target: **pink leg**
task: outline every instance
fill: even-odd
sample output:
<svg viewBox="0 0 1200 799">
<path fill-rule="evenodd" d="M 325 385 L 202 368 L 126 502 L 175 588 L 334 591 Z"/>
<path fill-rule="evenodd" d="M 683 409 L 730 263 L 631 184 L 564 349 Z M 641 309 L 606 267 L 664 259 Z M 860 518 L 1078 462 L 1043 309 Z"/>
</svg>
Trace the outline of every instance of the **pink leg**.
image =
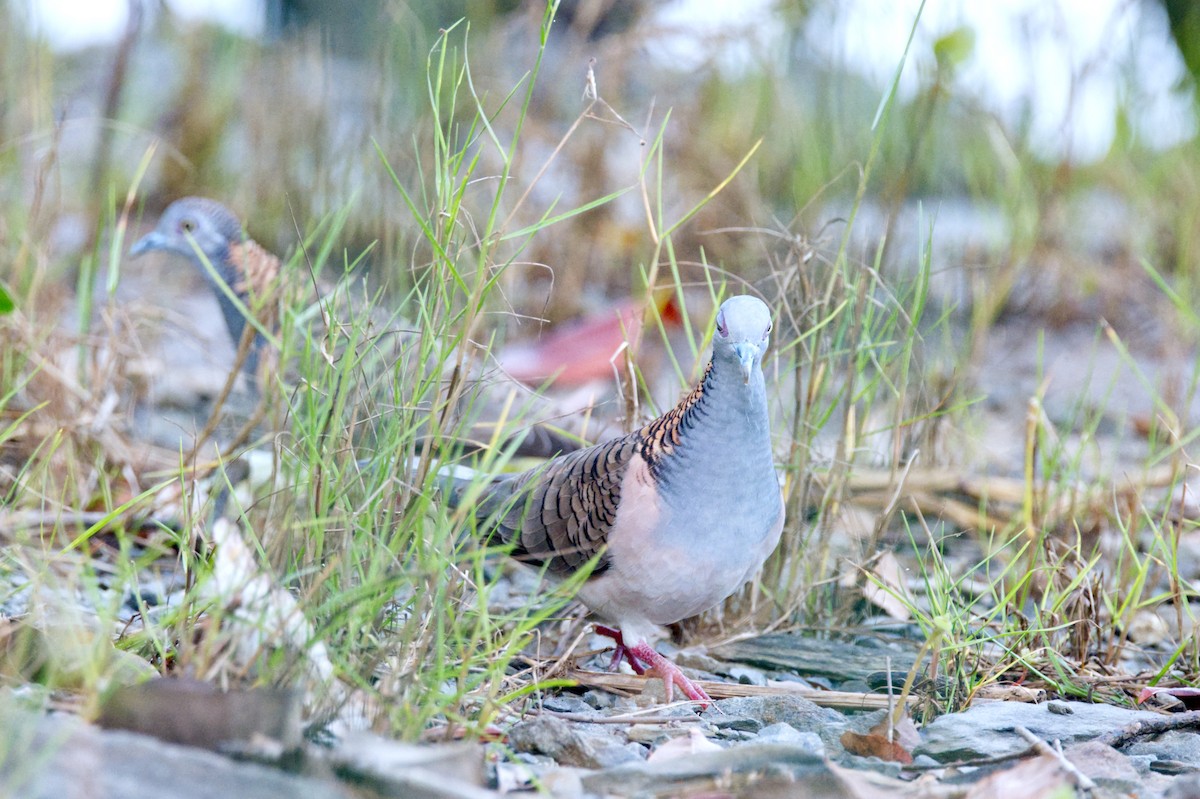
<svg viewBox="0 0 1200 799">
<path fill-rule="evenodd" d="M 595 629 L 598 634 L 613 639 L 615 643 L 614 654 L 609 669 L 614 670 L 623 658 L 627 661 L 636 674 L 643 675 L 648 671 L 656 674 L 664 680 L 666 702 L 671 702 L 675 684 L 679 687 L 688 698 L 703 703 L 701 707 L 705 709 L 712 700 L 707 693 L 684 675 L 679 667 L 663 656 L 645 642 L 632 647 L 627 646 L 620 630 L 597 624 Z M 643 667 L 643 663 L 647 664 L 648 668 Z"/>
<path fill-rule="evenodd" d="M 600 635 L 614 639 L 614 654 L 609 666 L 609 671 L 614 671 L 622 659 L 627 661 L 635 674 L 644 675 L 645 670 L 631 651 L 625 644 L 620 630 L 601 625 L 595 625 L 595 631 Z"/>
<path fill-rule="evenodd" d="M 626 649 L 634 656 L 649 665 L 648 671 L 655 673 L 663 679 L 665 684 L 665 698 L 668 703 L 672 702 L 673 686 L 677 685 L 688 698 L 700 702 L 702 709 L 707 708 L 712 699 L 705 691 L 684 675 L 679 667 L 658 652 L 648 644 L 644 642 Z"/>
</svg>

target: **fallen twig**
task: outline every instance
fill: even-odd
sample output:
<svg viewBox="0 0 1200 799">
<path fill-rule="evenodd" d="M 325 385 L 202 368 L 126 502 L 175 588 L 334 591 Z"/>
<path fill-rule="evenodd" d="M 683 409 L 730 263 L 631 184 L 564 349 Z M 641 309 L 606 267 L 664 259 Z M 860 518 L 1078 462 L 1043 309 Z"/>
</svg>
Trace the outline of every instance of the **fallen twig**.
<svg viewBox="0 0 1200 799">
<path fill-rule="evenodd" d="M 1096 787 L 1096 783 L 1084 774 L 1072 763 L 1065 757 L 1058 742 L 1053 747 L 1024 727 L 1018 725 L 1013 728 L 1015 732 L 1032 745 L 1033 750 L 1040 754 L 1047 755 L 1056 759 L 1060 764 L 1076 781 L 1077 786 L 1081 789 L 1089 791 Z"/>
<path fill-rule="evenodd" d="M 887 709 L 889 700 L 887 696 L 879 694 L 828 691 L 805 688 L 787 683 L 765 686 L 761 686 L 715 681 L 694 681 L 714 699 L 754 696 L 765 696 L 786 694 L 799 696 L 823 707 L 850 709 Z M 650 680 L 657 678 L 619 673 L 598 672 L 573 669 L 566 676 L 584 686 L 635 694 L 641 694 Z M 912 696 L 907 698 L 910 704 L 920 701 L 918 697 Z"/>
<path fill-rule="evenodd" d="M 1096 739 L 1099 742 L 1114 748 L 1120 748 L 1139 738 L 1153 736 L 1166 731 L 1191 728 L 1200 728 L 1200 711 L 1189 711 L 1142 722 L 1136 722 L 1122 729 L 1105 734 Z"/>
</svg>

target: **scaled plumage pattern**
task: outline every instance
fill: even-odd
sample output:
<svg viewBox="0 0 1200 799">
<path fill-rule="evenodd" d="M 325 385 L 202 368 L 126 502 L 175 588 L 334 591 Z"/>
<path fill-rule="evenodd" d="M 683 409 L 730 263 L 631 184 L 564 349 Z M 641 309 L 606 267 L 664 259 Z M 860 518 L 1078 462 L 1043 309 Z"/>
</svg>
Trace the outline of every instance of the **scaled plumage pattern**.
<svg viewBox="0 0 1200 799">
<path fill-rule="evenodd" d="M 552 575 L 570 575 L 595 558 L 595 565 L 578 596 L 591 610 L 618 629 L 597 628 L 617 641 L 616 657 L 625 657 L 639 673 L 644 666 L 664 677 L 669 702 L 674 683 L 691 699 L 709 701 L 707 695 L 650 645 L 663 627 L 715 607 L 755 575 L 778 542 L 785 514 L 771 450 L 765 383 L 761 362 L 769 343 L 771 320 L 767 306 L 755 297 L 739 296 L 726 300 L 717 314 L 712 358 L 701 381 L 671 410 L 632 434 L 554 459 L 544 466 L 487 486 L 473 513 L 490 537 L 511 544 L 516 559 L 545 567 Z"/>
</svg>

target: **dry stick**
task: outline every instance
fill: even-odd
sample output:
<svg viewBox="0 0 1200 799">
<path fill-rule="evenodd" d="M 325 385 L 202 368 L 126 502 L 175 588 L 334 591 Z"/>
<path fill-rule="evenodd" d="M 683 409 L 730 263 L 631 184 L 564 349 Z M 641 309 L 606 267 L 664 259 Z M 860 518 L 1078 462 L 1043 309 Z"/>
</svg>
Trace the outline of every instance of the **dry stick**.
<svg viewBox="0 0 1200 799">
<path fill-rule="evenodd" d="M 915 449 L 898 474 L 893 473 L 894 489 L 878 516 L 865 552 L 879 552 L 879 545 L 886 527 L 899 504 L 907 483 L 907 478 L 920 454 L 920 449 Z"/>
<path fill-rule="evenodd" d="M 1150 721 L 1136 722 L 1120 730 L 1107 733 L 1098 737 L 1096 741 L 1115 748 L 1120 748 L 1139 738 L 1156 735 L 1166 731 L 1193 728 L 1200 728 L 1200 711 L 1190 711 L 1163 717 Z"/>
<path fill-rule="evenodd" d="M 1032 745 L 1032 749 L 1039 754 L 1055 758 L 1063 768 L 1076 780 L 1077 786 L 1081 789 L 1088 791 L 1095 789 L 1096 784 L 1065 757 L 1058 742 L 1053 747 L 1024 727 L 1019 725 L 1014 727 L 1014 731 Z"/>
<path fill-rule="evenodd" d="M 142 3 L 129 0 L 127 20 L 117 47 L 106 87 L 101 118 L 105 120 L 115 120 L 119 118 L 121 99 L 127 84 L 127 75 L 132 52 L 137 41 L 144 15 Z M 99 125 L 98 135 L 89 178 L 89 194 L 92 199 L 91 211 L 93 219 L 85 251 L 92 250 L 101 227 L 99 223 L 102 204 L 108 193 L 102 184 L 109 169 L 112 155 L 112 145 L 115 127 L 111 124 Z"/>
<path fill-rule="evenodd" d="M 892 661 L 890 656 L 885 657 L 885 667 L 887 671 L 887 691 L 886 695 L 888 700 L 887 711 L 887 743 L 892 744 L 895 738 L 895 728 L 896 716 L 895 697 L 892 679 Z"/>
<path fill-rule="evenodd" d="M 595 103 L 593 100 L 574 121 L 568 130 L 559 141 L 542 166 L 529 183 L 523 193 L 518 199 L 500 227 L 501 231 L 507 229 L 513 218 L 521 206 L 528 197 L 536 184 L 546 172 L 551 164 L 555 160 L 584 119 L 589 116 L 588 112 Z"/>
<path fill-rule="evenodd" d="M 794 695 L 807 699 L 820 706 L 836 708 L 876 710 L 888 707 L 888 698 L 881 694 L 871 694 L 818 690 L 794 687 L 790 683 L 772 686 L 763 686 L 729 683 L 717 681 L 697 681 L 695 682 L 715 699 L 736 697 Z M 616 692 L 621 691 L 631 694 L 639 694 L 644 691 L 648 682 L 656 677 L 589 671 L 575 668 L 567 676 L 585 686 Z M 908 696 L 905 704 L 920 701 L 914 696 Z"/>
<path fill-rule="evenodd" d="M 242 365 L 248 355 L 252 340 L 256 333 L 253 325 L 247 324 L 238 345 L 235 361 L 215 402 L 208 421 L 197 438 L 187 462 L 195 462 L 201 448 L 213 434 L 220 422 L 221 414 L 227 401 L 240 374 Z"/>
<path fill-rule="evenodd" d="M 688 723 L 698 723 L 706 720 L 697 715 L 684 716 L 639 715 L 635 713 L 624 714 L 616 716 L 606 717 L 595 716 L 585 713 L 561 712 L 542 709 L 537 711 L 537 715 L 546 715 L 563 720 L 595 724 L 650 724 L 675 725 L 681 722 Z"/>
</svg>

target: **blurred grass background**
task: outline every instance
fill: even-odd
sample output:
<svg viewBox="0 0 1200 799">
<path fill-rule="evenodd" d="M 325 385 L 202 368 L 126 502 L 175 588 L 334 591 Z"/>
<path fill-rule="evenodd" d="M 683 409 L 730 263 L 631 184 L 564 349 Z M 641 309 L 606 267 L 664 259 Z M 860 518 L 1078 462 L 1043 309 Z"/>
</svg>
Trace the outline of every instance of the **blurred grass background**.
<svg viewBox="0 0 1200 799">
<path fill-rule="evenodd" d="M 121 38 L 105 45 L 59 52 L 37 33 L 33 6 L 11 0 L 3 8 L 5 85 L 0 137 L 14 201 L 7 208 L 3 245 L 16 257 L 25 249 L 66 271 L 100 232 L 113 197 L 123 197 L 150 142 L 160 141 L 140 196 L 151 211 L 184 194 L 216 195 L 234 209 L 251 209 L 250 230 L 269 246 L 286 251 L 296 239 L 295 228 L 354 201 L 346 236 L 349 247 L 376 241 L 380 277 L 409 263 L 412 228 L 377 159 L 374 142 L 402 176 L 414 174 L 428 145 L 426 57 L 438 30 L 466 18 L 475 92 L 496 101 L 519 80 L 532 55 L 541 6 L 514 2 L 310 4 L 275 0 L 240 16 L 263 16 L 253 37 L 176 13 L 170 5 L 131 3 Z M 707 257 L 753 277 L 762 274 L 771 241 L 725 228 L 781 229 L 835 249 L 859 170 L 871 146 L 875 109 L 907 34 L 908 12 L 889 13 L 894 31 L 866 23 L 870 4 L 760 2 L 743 22 L 725 19 L 720 27 L 689 25 L 687 2 L 654 6 L 629 0 L 564 3 L 549 41 L 546 64 L 553 78 L 539 86 L 518 156 L 532 177 L 579 110 L 590 58 L 602 97 L 637 129 L 588 121 L 534 188 L 528 219 L 555 203 L 571 207 L 636 182 L 643 144 L 668 115 L 666 177 L 671 201 L 686 208 L 724 178 L 759 138 L 763 144 L 737 183 L 705 207 L 679 246 L 686 262 Z M 1192 88 L 1162 6 L 1118 1 L 1097 13 L 1115 37 L 1104 47 L 1068 36 L 1063 58 L 1045 55 L 1058 26 L 1082 28 L 1086 13 L 1071 3 L 1013 7 L 1003 26 L 981 30 L 932 4 L 918 31 L 893 121 L 885 128 L 867 192 L 887 219 L 912 200 L 925 197 L 934 216 L 940 205 L 1000 216 L 999 235 L 965 243 L 987 251 L 959 253 L 992 289 L 1012 282 L 1040 245 L 1078 245 L 1083 221 L 1069 210 L 1093 197 L 1113 199 L 1117 223 L 1105 243 L 1187 278 L 1196 260 L 1194 148 L 1189 134 L 1163 146 L 1154 129 L 1194 131 L 1194 119 L 1160 121 L 1161 92 L 1175 96 L 1174 114 L 1188 113 Z M 651 248 L 639 197 L 627 196 L 584 215 L 554 236 L 535 241 L 524 260 L 552 266 L 559 291 L 547 292 L 548 269 L 515 270 L 510 279 L 538 290 L 552 320 L 578 314 L 588 299 L 628 288 L 630 265 L 645 261 Z M 978 73 L 1019 71 L 1036 85 L 1044 62 L 1046 86 L 1070 85 L 1058 115 L 1034 95 L 1010 100 L 1012 79 L 981 80 Z M 3 278 L 20 294 L 31 280 L 24 256 L 5 259 Z M 1177 76 L 1176 85 L 1163 87 L 1143 78 L 1154 70 Z M 862 64 L 865 49 L 882 38 L 889 50 Z M 1080 144 L 1074 124 L 1107 129 Z M 1109 96 L 1109 107 L 1076 111 L 1096 94 Z"/>
</svg>

